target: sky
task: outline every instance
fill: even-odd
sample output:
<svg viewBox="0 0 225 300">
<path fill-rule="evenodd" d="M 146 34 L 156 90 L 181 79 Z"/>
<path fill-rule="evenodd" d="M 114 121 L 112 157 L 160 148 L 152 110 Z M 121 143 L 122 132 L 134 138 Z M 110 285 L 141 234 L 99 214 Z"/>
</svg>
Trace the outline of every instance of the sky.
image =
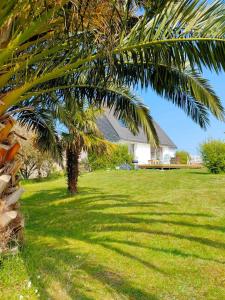
<svg viewBox="0 0 225 300">
<path fill-rule="evenodd" d="M 199 155 L 199 145 L 203 142 L 209 139 L 221 139 L 225 140 L 225 123 L 217 120 L 212 116 L 210 116 L 210 126 L 208 126 L 207 130 L 203 130 L 197 125 L 181 110 L 171 103 L 157 95 L 149 87 L 147 91 L 139 89 L 138 94 L 142 99 L 145 104 L 150 107 L 151 114 L 155 121 L 162 127 L 177 146 L 179 150 L 185 150 L 194 155 Z M 211 85 L 216 92 L 225 107 L 225 73 L 217 74 L 205 71 L 203 75 L 210 81 Z"/>
</svg>

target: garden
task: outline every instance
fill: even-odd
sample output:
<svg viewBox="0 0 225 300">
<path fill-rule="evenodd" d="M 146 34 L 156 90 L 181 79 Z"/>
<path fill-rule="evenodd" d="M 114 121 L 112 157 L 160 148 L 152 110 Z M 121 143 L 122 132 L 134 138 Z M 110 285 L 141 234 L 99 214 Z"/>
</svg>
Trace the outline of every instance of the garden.
<svg viewBox="0 0 225 300">
<path fill-rule="evenodd" d="M 200 147 L 202 162 L 197 171 L 189 169 L 169 171 L 139 170 L 137 161 L 128 145 L 123 146 L 113 127 L 104 118 L 103 131 L 99 130 L 98 121 L 107 110 L 121 123 L 122 131 L 128 128 L 130 137 L 142 135 L 146 144 L 157 154 L 160 147 L 159 138 L 151 110 L 137 94 L 137 90 L 151 89 L 159 96 L 179 108 L 202 129 L 207 129 L 213 116 L 223 126 L 225 118 L 223 102 L 204 75 L 204 69 L 219 74 L 225 71 L 225 5 L 223 1 L 187 0 L 112 0 L 0 0 L 0 299 L 6 300 L 17 299 L 82 299 L 87 300 L 138 299 L 225 299 L 225 242 L 224 238 L 225 170 L 225 144 L 224 139 L 203 141 Z M 180 163 L 181 167 L 190 163 L 191 157 L 185 149 L 179 149 L 172 161 Z M 106 130 L 111 138 L 106 138 Z"/>
<path fill-rule="evenodd" d="M 204 170 L 152 171 L 148 170 L 130 171 L 98 171 L 82 175 L 80 179 L 79 194 L 75 196 L 68 196 L 64 178 L 38 182 L 29 182 L 22 184 L 26 191 L 22 201 L 22 210 L 26 218 L 26 226 L 24 247 L 19 255 L 11 256 L 1 261 L 0 284 L 0 299 L 7 299 L 120 299 L 224 299 L 225 292 L 225 192 L 225 175 L 213 175 Z"/>
</svg>

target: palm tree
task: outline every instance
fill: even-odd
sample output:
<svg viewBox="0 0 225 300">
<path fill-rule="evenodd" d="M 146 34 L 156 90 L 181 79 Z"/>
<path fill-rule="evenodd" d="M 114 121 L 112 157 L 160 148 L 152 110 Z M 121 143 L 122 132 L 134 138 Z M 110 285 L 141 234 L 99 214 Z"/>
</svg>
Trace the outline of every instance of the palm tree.
<svg viewBox="0 0 225 300">
<path fill-rule="evenodd" d="M 73 1 L 74 5 L 72 16 L 70 15 L 72 2 L 68 1 L 58 1 L 54 6 L 49 0 L 49 7 L 35 14 L 36 6 L 24 9 L 25 13 L 34 17 L 28 20 L 24 16 L 18 15 L 18 10 L 27 6 L 29 1 L 25 0 L 11 7 L 3 0 L 2 7 L 7 6 L 1 19 L 2 29 L 8 28 L 8 35 L 2 39 L 2 50 L 0 54 L 1 88 L 7 90 L 2 96 L 1 114 L 14 104 L 38 93 L 43 93 L 48 91 L 51 85 L 51 81 L 69 74 L 74 74 L 74 87 L 80 90 L 82 86 L 77 85 L 76 79 L 82 72 L 87 71 L 89 84 L 94 87 L 99 78 L 109 78 L 113 81 L 131 86 L 141 84 L 143 88 L 150 86 L 158 93 L 183 109 L 197 122 L 203 127 L 207 125 L 206 107 L 218 118 L 223 118 L 223 112 L 220 101 L 208 84 L 200 75 L 203 65 L 217 72 L 225 68 L 224 49 L 224 14 L 225 6 L 220 0 L 209 5 L 204 1 L 198 0 L 146 1 L 146 6 L 142 3 L 143 14 L 138 18 L 132 18 L 133 1 L 127 1 Z M 69 35 L 62 35 L 62 27 L 67 22 L 70 28 Z M 61 9 L 64 4 L 66 20 L 61 17 Z M 10 30 L 14 25 L 19 27 L 21 33 L 18 38 L 18 30 Z M 49 88 L 41 90 L 42 84 L 49 82 Z M 110 7 L 105 12 L 106 3 Z M 62 45 L 62 37 L 65 41 Z"/>
<path fill-rule="evenodd" d="M 1 124 L 9 131 L 0 132 L 4 140 L 6 133 L 10 131 L 13 121 L 3 114 L 12 106 L 29 98 L 30 103 L 39 95 L 72 87 L 78 99 L 86 98 L 91 102 L 93 97 L 99 105 L 105 104 L 113 106 L 113 102 L 107 101 L 101 95 L 106 83 L 111 94 L 116 94 L 114 88 L 110 88 L 111 83 L 133 87 L 140 85 L 144 88 L 150 87 L 163 97 L 181 108 L 196 122 L 204 129 L 208 123 L 208 110 L 217 118 L 223 120 L 224 116 L 223 108 L 219 99 L 207 81 L 201 75 L 203 66 L 217 72 L 225 69 L 225 4 L 221 1 L 215 1 L 211 4 L 203 0 L 120 1 L 65 0 L 53 1 L 47 0 L 33 1 L 28 0 L 18 1 L 1 0 L 0 7 L 0 81 L 1 97 L 0 108 Z M 140 125 L 145 124 L 144 128 L 150 132 L 149 122 L 145 118 L 144 122 L 140 121 L 144 115 L 139 109 L 138 121 Z M 4 210 L 0 212 L 1 218 L 9 220 L 17 214 Z M 57 78 L 65 78 L 71 75 L 74 82 L 60 86 L 61 81 Z M 127 114 L 130 108 L 124 101 L 116 107 Z M 143 12 L 138 18 L 133 12 L 135 5 Z M 7 162 L 3 158 L 2 165 L 4 175 Z M 17 142 L 11 152 L 15 154 L 19 147 Z M 136 110 L 131 110 L 130 115 L 137 119 Z M 85 74 L 85 83 L 80 80 L 81 74 Z M 2 185 L 4 194 L 8 178 Z"/>
<path fill-rule="evenodd" d="M 88 106 L 83 102 L 78 103 L 69 110 L 68 108 L 58 108 L 61 110 L 60 115 L 60 120 L 67 129 L 68 131 L 62 133 L 62 143 L 63 147 L 66 151 L 66 163 L 67 177 L 68 191 L 71 195 L 77 193 L 77 185 L 79 173 L 79 159 L 82 151 L 94 151 L 99 153 L 99 154 L 110 151 L 114 146 L 104 139 L 96 124 L 96 119 L 102 112 L 101 110 L 96 108 L 92 106 Z M 67 103 L 64 105 L 67 106 Z"/>
<path fill-rule="evenodd" d="M 151 86 L 157 93 L 180 107 L 198 123 L 204 128 L 208 122 L 206 109 L 210 110 L 219 119 L 223 119 L 223 110 L 220 102 L 206 80 L 201 77 L 200 72 L 203 65 L 217 72 L 225 67 L 224 54 L 224 4 L 219 1 L 210 5 L 201 0 L 161 1 L 146 1 L 147 5 L 142 4 L 143 15 L 138 18 L 131 14 L 133 7 L 133 1 L 115 1 L 113 5 L 110 1 L 85 1 L 86 6 L 81 6 L 82 1 L 73 1 L 75 7 L 71 8 L 72 2 L 68 1 L 59 1 L 54 5 L 43 0 L 43 10 L 36 10 L 36 6 L 28 5 L 28 0 L 12 5 L 3 0 L 2 28 L 0 62 L 0 74 L 2 93 L 0 110 L 1 114 L 14 104 L 27 98 L 31 98 L 38 94 L 42 94 L 52 89 L 58 89 L 57 78 L 72 74 L 74 79 L 74 89 L 85 94 L 87 87 L 78 81 L 81 73 L 86 72 L 88 84 L 95 94 L 99 78 L 131 86 L 139 84 L 143 87 Z M 69 34 L 62 34 L 62 28 L 66 24 Z M 18 10 L 24 8 L 25 16 L 19 15 Z M 65 16 L 61 18 L 62 7 Z M 72 84 L 59 87 L 68 88 Z M 106 4 L 110 5 L 106 13 Z M 91 97 L 90 88 L 87 95 Z M 28 21 L 27 15 L 32 16 Z"/>
<path fill-rule="evenodd" d="M 63 150 L 66 150 L 66 160 L 68 189 L 69 193 L 73 194 L 77 192 L 77 184 L 79 171 L 78 168 L 79 158 L 82 151 L 94 151 L 100 153 L 111 151 L 114 147 L 114 145 L 105 140 L 98 128 L 96 122 L 97 117 L 103 113 L 104 108 L 100 107 L 95 98 L 92 98 L 92 104 L 85 98 L 81 100 L 76 97 L 76 92 L 72 89 L 63 90 L 58 93 L 54 91 L 36 98 L 32 100 L 32 109 L 29 100 L 22 102 L 22 104 L 13 107 L 8 111 L 12 114 L 16 114 L 17 120 L 21 125 L 33 130 L 37 135 L 36 144 L 41 151 L 50 153 L 58 163 L 63 162 Z M 103 89 L 100 84 L 101 94 L 96 96 L 101 97 L 120 119 L 122 119 L 128 128 L 135 134 L 138 133 L 140 121 L 146 130 L 149 140 L 157 142 L 157 138 L 152 119 L 148 110 L 136 95 L 128 89 L 110 84 L 110 86 L 105 85 Z M 61 131 L 60 137 L 58 132 Z M 127 109 L 123 109 L 124 105 Z"/>
<path fill-rule="evenodd" d="M 50 154 L 63 168 L 64 152 L 66 156 L 66 164 L 68 191 L 71 195 L 77 193 L 77 185 L 79 173 L 79 159 L 82 151 L 94 151 L 100 154 L 105 152 L 109 152 L 113 148 L 113 144 L 105 140 L 98 128 L 96 122 L 97 117 L 100 116 L 103 111 L 82 101 L 83 102 L 73 101 L 71 102 L 67 94 L 66 100 L 62 103 L 48 105 L 48 109 L 39 106 L 35 100 L 32 110 L 23 109 L 17 116 L 17 121 L 22 125 L 29 130 L 32 129 L 36 134 L 35 144 L 39 151 L 44 154 L 46 152 Z M 64 129 L 60 131 L 59 127 Z"/>
</svg>

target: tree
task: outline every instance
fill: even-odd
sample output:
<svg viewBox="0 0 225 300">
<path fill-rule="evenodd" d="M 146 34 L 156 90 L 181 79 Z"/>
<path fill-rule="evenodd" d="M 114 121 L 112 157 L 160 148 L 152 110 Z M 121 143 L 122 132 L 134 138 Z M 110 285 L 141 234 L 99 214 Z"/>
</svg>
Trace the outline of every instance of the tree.
<svg viewBox="0 0 225 300">
<path fill-rule="evenodd" d="M 181 164 L 188 164 L 189 160 L 190 160 L 190 156 L 188 152 L 187 151 L 179 150 L 181 151 L 176 151 L 176 154 L 175 154 L 177 162 Z"/>
<path fill-rule="evenodd" d="M 105 152 L 110 152 L 114 147 L 111 143 L 105 140 L 98 128 L 96 122 L 97 117 L 102 113 L 102 110 L 95 107 L 89 105 L 83 101 L 81 102 L 77 101 L 75 105 L 71 105 L 71 99 L 67 96 L 62 106 L 57 106 L 57 110 L 54 112 L 52 112 L 55 118 L 62 124 L 65 129 L 61 134 L 61 138 L 60 142 L 62 146 L 66 153 L 66 166 L 67 176 L 68 192 L 71 194 L 75 194 L 78 190 L 77 185 L 79 173 L 79 162 L 80 156 L 82 151 L 93 151 L 96 153 L 101 154 Z"/>
<path fill-rule="evenodd" d="M 141 4 L 144 12 L 140 18 L 134 18 L 131 14 L 132 8 L 132 1 L 73 1 L 74 5 L 72 8 L 72 1 L 40 1 L 32 6 L 25 0 L 13 5 L 3 0 L 2 8 L 6 4 L 1 21 L 4 32 L 2 39 L 2 49 L 0 58 L 1 82 L 1 88 L 8 88 L 0 100 L 5 104 L 1 106 L 1 113 L 14 104 L 26 98 L 49 91 L 52 81 L 69 74 L 74 74 L 74 87 L 78 92 L 85 91 L 85 85 L 76 80 L 84 70 L 88 75 L 88 84 L 96 92 L 96 83 L 100 78 L 109 79 L 123 84 L 134 85 L 140 84 L 144 87 L 151 86 L 155 91 L 183 109 L 197 122 L 203 127 L 207 125 L 206 108 L 210 109 L 218 118 L 223 118 L 223 110 L 219 100 L 206 81 L 199 74 L 203 65 L 217 71 L 225 68 L 224 49 L 224 4 L 219 1 L 210 5 L 200 0 L 191 1 L 187 0 L 175 1 L 146 1 L 147 5 Z M 18 38 L 16 27 L 11 31 L 13 25 L 18 26 L 21 32 Z M 50 83 L 47 89 L 41 90 L 42 85 L 46 82 Z M 67 28 L 71 29 L 70 35 L 63 34 Z M 52 89 L 58 89 L 59 85 L 53 85 Z M 23 16 L 17 13 L 23 10 Z"/>
<path fill-rule="evenodd" d="M 59 107 L 57 115 L 59 121 L 65 126 L 66 130 L 62 133 L 62 137 L 61 142 L 66 152 L 66 163 L 67 177 L 68 191 L 71 195 L 77 193 L 77 185 L 79 173 L 79 162 L 80 156 L 82 151 L 86 151 L 91 150 L 100 153 L 106 152 L 113 148 L 112 144 L 105 140 L 98 128 L 96 122 L 96 118 L 101 114 L 101 110 L 97 109 L 93 106 L 89 106 L 84 102 L 79 102 L 77 101 L 76 105 L 71 105 L 71 101 L 67 98 L 65 102 L 63 107 Z"/>
<path fill-rule="evenodd" d="M 90 150 L 100 155 L 105 152 L 109 152 L 114 146 L 107 141 L 106 141 L 99 130 L 96 124 L 96 119 L 100 112 L 99 110 L 95 108 L 90 106 L 86 108 L 84 103 L 80 103 L 78 108 L 78 105 L 71 111 L 66 110 L 66 114 L 65 118 L 60 119 L 69 131 L 62 134 L 62 143 L 66 150 L 66 166 L 67 176 L 68 192 L 71 194 L 75 194 L 78 190 L 77 185 L 79 173 L 79 162 L 80 156 L 82 151 L 86 151 Z"/>
<path fill-rule="evenodd" d="M 225 142 L 221 140 L 210 140 L 200 145 L 200 150 L 202 158 L 204 164 L 208 169 L 211 173 L 217 174 L 221 173 L 225 173 Z"/>
<path fill-rule="evenodd" d="M 217 72 L 225 69 L 225 6 L 222 1 L 217 1 L 210 4 L 202 0 L 120 1 L 65 0 L 15 1 L 1 0 L 0 33 L 0 80 L 1 98 L 0 113 L 2 126 L 7 128 L 0 135 L 5 138 L 5 132 L 9 133 L 13 121 L 5 113 L 14 105 L 28 98 L 31 103 L 39 95 L 68 88 L 73 88 L 77 98 L 96 102 L 100 105 L 115 106 L 115 114 L 120 113 L 123 117 L 129 116 L 135 120 L 136 124 L 142 126 L 149 137 L 154 133 L 147 110 L 143 108 L 136 109 L 126 101 L 126 96 L 122 93 L 119 102 L 104 97 L 105 84 L 112 96 L 116 94 L 117 86 L 126 85 L 130 87 L 140 85 L 146 88 L 150 86 L 159 94 L 182 109 L 196 122 L 204 129 L 208 123 L 208 110 L 219 119 L 224 120 L 224 112 L 220 101 L 206 80 L 201 76 L 202 66 Z M 9 222 L 11 217 L 15 217 L 16 213 L 8 212 L 4 207 L 0 213 L 2 220 L 6 213 Z M 134 3 L 142 9 L 143 13 L 138 19 L 133 13 Z M 66 78 L 71 75 L 74 82 L 60 86 L 61 81 L 57 78 Z M 10 150 L 14 158 L 19 146 L 18 143 L 11 144 Z M 2 174 L 7 175 L 6 170 L 7 163 L 4 156 L 2 163 L 4 170 Z M 9 141 L 7 135 L 7 140 L 2 138 L 5 149 Z M 3 195 L 7 184 L 3 183 Z M 85 81 L 81 80 L 85 73 Z M 7 226 L 3 225 L 3 233 Z"/>
<path fill-rule="evenodd" d="M 36 135 L 36 144 L 42 153 L 48 152 L 59 162 L 63 160 L 63 150 L 66 150 L 66 157 L 68 189 L 69 193 L 73 194 L 77 192 L 78 170 L 78 164 L 80 155 L 82 151 L 93 151 L 98 154 L 110 151 L 114 146 L 105 140 L 99 130 L 96 124 L 96 119 L 103 111 L 103 109 L 96 100 L 92 104 L 86 99 L 80 100 L 73 88 L 65 90 L 52 91 L 45 95 L 39 96 L 32 100 L 32 108 L 31 110 L 29 100 L 24 102 L 20 105 L 12 107 L 12 111 L 18 111 L 17 116 L 17 120 L 23 125 L 35 131 Z M 117 86 L 110 84 L 110 86 L 101 86 L 101 97 L 110 103 L 106 106 L 109 107 L 114 103 L 113 109 L 115 109 L 119 117 L 123 119 L 129 129 L 134 133 L 138 133 L 140 122 L 143 122 L 143 127 L 145 125 L 150 139 L 151 134 L 156 135 L 152 119 L 147 109 L 136 95 L 126 88 Z M 57 129 L 60 125 L 63 129 L 60 138 Z M 86 89 L 92 92 L 92 88 L 86 85 Z M 126 110 L 121 108 L 126 105 Z M 110 89 L 114 89 L 113 94 Z"/>
<path fill-rule="evenodd" d="M 36 177 L 40 178 L 44 176 L 48 177 L 50 175 L 54 165 L 54 161 L 50 154 L 42 152 L 38 149 L 36 144 L 37 136 L 32 130 L 28 131 L 26 127 L 16 126 L 15 130 L 21 137 L 20 142 L 21 146 L 20 155 L 21 153 L 22 165 L 20 171 L 20 173 L 24 179 L 28 179 L 32 177 L 34 178 Z"/>
</svg>

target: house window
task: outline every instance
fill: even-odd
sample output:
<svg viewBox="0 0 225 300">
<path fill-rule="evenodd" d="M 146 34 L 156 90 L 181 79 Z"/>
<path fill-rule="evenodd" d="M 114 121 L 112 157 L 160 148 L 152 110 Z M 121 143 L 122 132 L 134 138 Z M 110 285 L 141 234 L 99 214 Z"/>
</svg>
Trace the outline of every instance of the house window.
<svg viewBox="0 0 225 300">
<path fill-rule="evenodd" d="M 154 159 L 161 160 L 162 154 L 162 148 L 160 147 L 156 147 L 158 148 L 151 147 L 151 159 Z"/>
</svg>

